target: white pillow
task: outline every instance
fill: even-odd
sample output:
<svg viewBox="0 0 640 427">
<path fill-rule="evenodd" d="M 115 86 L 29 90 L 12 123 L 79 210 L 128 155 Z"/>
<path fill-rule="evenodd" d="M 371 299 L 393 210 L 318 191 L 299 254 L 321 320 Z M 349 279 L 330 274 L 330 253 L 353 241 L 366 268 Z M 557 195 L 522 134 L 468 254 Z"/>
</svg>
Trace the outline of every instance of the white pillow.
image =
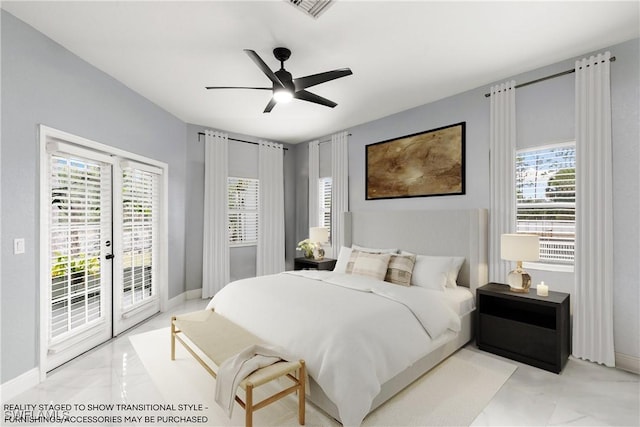
<svg viewBox="0 0 640 427">
<path fill-rule="evenodd" d="M 352 249 L 357 250 L 363 252 L 376 253 L 380 253 L 397 254 L 399 249 L 395 248 L 386 249 L 370 248 L 364 247 L 357 245 L 353 244 L 355 245 L 352 245 Z"/>
<path fill-rule="evenodd" d="M 372 253 L 359 251 L 355 260 L 352 271 L 352 274 L 371 277 L 378 280 L 383 281 L 385 277 L 391 254 L 387 253 Z"/>
<path fill-rule="evenodd" d="M 451 288 L 457 288 L 457 278 L 462 265 L 466 259 L 463 257 L 433 256 L 419 255 L 415 265 L 418 266 L 418 261 L 423 262 L 419 269 L 435 268 L 435 272 L 427 273 L 423 271 L 419 272 L 417 282 L 423 282 L 440 283 L 441 278 L 438 274 L 446 270 L 445 275 L 446 277 L 444 287 Z M 411 255 L 411 252 L 401 251 L 401 254 L 407 255 Z M 412 285 L 420 286 L 419 284 L 415 283 L 413 278 L 412 280 Z M 426 288 L 431 286 L 422 286 Z M 437 286 L 432 286 L 433 288 L 437 288 Z M 438 275 L 436 278 L 433 274 Z M 415 266 L 414 268 L 414 276 L 415 274 Z"/>
<path fill-rule="evenodd" d="M 342 246 L 338 258 L 333 270 L 334 272 L 345 273 L 348 262 L 352 253 L 352 248 Z"/>
<path fill-rule="evenodd" d="M 462 265 L 465 259 L 464 257 L 451 257 L 451 263 L 447 279 L 446 287 L 451 288 L 457 288 L 457 278 Z"/>
<path fill-rule="evenodd" d="M 444 291 L 448 280 L 452 262 L 450 257 L 444 257 L 417 255 L 411 280 L 411 285 L 423 287 L 429 289 Z"/>
</svg>

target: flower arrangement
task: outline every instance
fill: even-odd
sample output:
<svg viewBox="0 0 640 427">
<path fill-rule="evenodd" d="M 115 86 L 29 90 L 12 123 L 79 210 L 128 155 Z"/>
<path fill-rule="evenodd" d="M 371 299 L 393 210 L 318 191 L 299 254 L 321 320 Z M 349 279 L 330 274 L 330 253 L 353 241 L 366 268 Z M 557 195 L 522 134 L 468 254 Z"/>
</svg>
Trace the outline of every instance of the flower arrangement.
<svg viewBox="0 0 640 427">
<path fill-rule="evenodd" d="M 299 242 L 297 246 L 297 249 L 303 251 L 305 258 L 309 258 L 309 259 L 314 257 L 314 250 L 318 247 L 316 243 L 313 242 L 307 238 Z"/>
</svg>

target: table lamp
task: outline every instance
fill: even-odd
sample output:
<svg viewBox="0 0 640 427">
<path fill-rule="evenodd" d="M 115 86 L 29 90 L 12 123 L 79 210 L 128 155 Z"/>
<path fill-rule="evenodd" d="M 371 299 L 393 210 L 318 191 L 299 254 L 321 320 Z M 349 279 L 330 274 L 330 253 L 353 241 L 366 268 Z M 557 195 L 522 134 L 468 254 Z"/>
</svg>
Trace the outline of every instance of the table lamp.
<svg viewBox="0 0 640 427">
<path fill-rule="evenodd" d="M 501 237 L 501 258 L 505 260 L 516 261 L 517 263 L 516 269 L 512 271 L 508 274 L 508 283 L 512 292 L 528 292 L 531 284 L 531 277 L 522 267 L 522 261 L 535 261 L 539 260 L 539 236 L 530 234 L 503 234 Z"/>
<path fill-rule="evenodd" d="M 324 250 L 321 245 L 328 242 L 329 238 L 329 232 L 328 228 L 324 227 L 311 227 L 309 230 L 309 240 L 314 243 L 316 243 L 317 250 L 317 254 L 314 254 L 315 259 L 320 260 L 324 258 Z"/>
</svg>

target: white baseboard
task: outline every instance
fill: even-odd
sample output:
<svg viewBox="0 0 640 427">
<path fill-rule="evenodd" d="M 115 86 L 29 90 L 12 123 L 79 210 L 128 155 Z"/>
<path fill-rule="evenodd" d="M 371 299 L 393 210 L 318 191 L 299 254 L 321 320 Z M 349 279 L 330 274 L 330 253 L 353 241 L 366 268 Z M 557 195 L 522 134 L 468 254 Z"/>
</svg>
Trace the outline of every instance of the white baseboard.
<svg viewBox="0 0 640 427">
<path fill-rule="evenodd" d="M 196 289 L 187 291 L 185 292 L 186 298 L 186 300 L 199 299 L 203 298 L 202 297 L 202 289 L 200 288 L 201 289 Z"/>
<path fill-rule="evenodd" d="M 640 374 L 640 358 L 616 352 L 615 355 L 615 364 L 616 368 L 628 371 L 636 374 Z"/>
<path fill-rule="evenodd" d="M 169 311 L 178 306 L 186 301 L 186 293 L 182 293 L 168 300 L 167 303 L 165 311 Z"/>
<path fill-rule="evenodd" d="M 4 403 L 12 399 L 16 396 L 39 384 L 39 368 L 37 367 L 22 374 L 17 377 L 6 382 L 1 385 L 0 394 L 0 401 Z"/>
<path fill-rule="evenodd" d="M 168 311 L 183 303 L 188 300 L 198 299 L 202 297 L 202 288 L 187 291 L 180 294 L 168 300 L 166 310 L 164 311 Z"/>
</svg>

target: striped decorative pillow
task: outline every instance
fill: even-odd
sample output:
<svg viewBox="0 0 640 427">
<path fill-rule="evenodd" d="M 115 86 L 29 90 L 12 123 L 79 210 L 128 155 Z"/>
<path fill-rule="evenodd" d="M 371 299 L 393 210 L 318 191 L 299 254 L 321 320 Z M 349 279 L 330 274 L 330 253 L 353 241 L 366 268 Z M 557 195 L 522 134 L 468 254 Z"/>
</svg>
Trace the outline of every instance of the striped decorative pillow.
<svg viewBox="0 0 640 427">
<path fill-rule="evenodd" d="M 346 274 L 352 274 L 354 265 L 360 251 L 355 249 L 354 248 L 351 252 L 350 256 L 345 269 Z"/>
<path fill-rule="evenodd" d="M 391 254 L 376 254 L 365 252 L 358 252 L 357 257 L 353 265 L 352 274 L 367 276 L 381 281 L 384 280 L 390 260 Z"/>
<path fill-rule="evenodd" d="M 413 269 L 416 261 L 416 255 L 412 254 L 408 254 L 398 255 L 392 254 L 388 266 L 384 280 L 391 283 L 406 286 L 410 286 Z"/>
</svg>

